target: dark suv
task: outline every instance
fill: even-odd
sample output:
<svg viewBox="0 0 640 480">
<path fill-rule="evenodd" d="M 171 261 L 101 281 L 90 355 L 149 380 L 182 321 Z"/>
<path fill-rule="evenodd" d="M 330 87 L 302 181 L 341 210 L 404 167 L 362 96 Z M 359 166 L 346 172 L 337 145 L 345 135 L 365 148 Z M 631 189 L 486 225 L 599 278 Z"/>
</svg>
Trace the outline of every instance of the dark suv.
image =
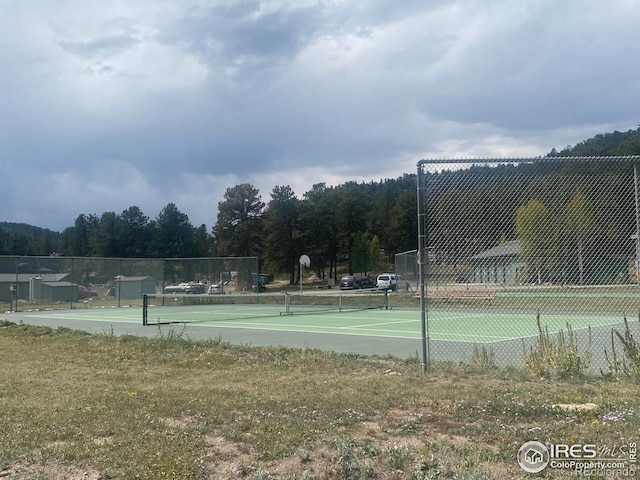
<svg viewBox="0 0 640 480">
<path fill-rule="evenodd" d="M 374 280 L 366 276 L 350 275 L 342 278 L 339 285 L 341 290 L 356 289 L 373 288 L 376 286 Z"/>
</svg>

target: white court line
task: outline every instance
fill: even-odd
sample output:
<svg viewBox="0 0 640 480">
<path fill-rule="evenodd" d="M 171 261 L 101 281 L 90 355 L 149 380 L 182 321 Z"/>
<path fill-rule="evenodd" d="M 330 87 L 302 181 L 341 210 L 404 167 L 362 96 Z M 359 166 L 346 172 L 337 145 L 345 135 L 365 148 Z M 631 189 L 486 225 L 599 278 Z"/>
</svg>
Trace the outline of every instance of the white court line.
<svg viewBox="0 0 640 480">
<path fill-rule="evenodd" d="M 235 321 L 223 321 L 213 320 L 208 323 L 200 323 L 196 325 L 186 321 L 167 322 L 164 326 L 179 325 L 190 325 L 199 327 L 229 329 L 252 330 L 261 330 L 273 332 L 316 334 L 382 338 L 415 340 L 420 339 L 420 332 L 401 330 L 384 330 L 379 333 L 371 332 L 366 333 L 356 331 L 363 326 L 345 327 L 354 331 L 336 330 L 344 327 L 337 327 L 318 325 L 280 324 L 257 322 L 252 323 Z M 29 314 L 24 316 L 39 318 L 59 318 L 63 319 L 97 321 L 105 322 L 114 321 L 125 323 L 142 324 L 138 319 L 134 320 L 130 317 L 107 316 L 100 318 L 95 315 L 91 317 L 82 312 L 74 313 L 52 313 Z M 452 341 L 463 343 L 479 343 L 472 340 L 452 340 L 448 338 L 438 338 L 432 335 L 431 339 L 445 342 Z M 495 339 L 491 336 L 472 336 L 476 339 L 480 338 Z M 464 338 L 470 335 L 459 335 Z"/>
<path fill-rule="evenodd" d="M 259 322 L 242 322 L 238 320 L 225 321 L 212 319 L 210 323 L 198 323 L 198 326 L 204 326 L 209 328 L 250 329 L 285 332 L 289 331 L 299 333 L 313 333 L 345 335 L 415 339 L 420 337 L 420 332 L 399 329 L 378 331 L 374 327 L 385 325 L 415 323 L 416 318 L 406 320 L 398 320 L 357 325 L 335 326 L 326 326 L 321 323 L 288 324 Z M 53 318 L 107 322 L 111 321 L 124 323 L 141 324 L 141 308 L 136 308 L 121 310 L 122 315 L 113 315 L 117 312 L 110 309 L 68 311 L 57 313 L 53 311 L 26 313 L 24 317 Z M 502 335 L 476 335 L 449 333 L 444 338 L 440 338 L 431 331 L 430 339 L 441 341 L 452 341 L 468 343 L 483 342 L 504 342 L 537 337 L 536 333 L 506 337 Z M 592 325 L 590 329 L 608 329 L 623 322 L 614 320 L 612 323 Z M 331 314 L 331 319 L 338 319 L 355 320 L 350 312 L 344 315 Z M 468 317 L 453 316 L 446 319 L 438 318 L 438 322 L 443 321 L 455 321 L 455 318 L 468 320 Z M 299 317 L 309 318 L 313 317 L 330 318 L 325 315 L 300 314 Z M 573 327 L 574 331 L 587 330 L 590 326 Z M 166 324 L 189 324 L 189 321 L 173 321 Z M 403 311 L 404 315 L 416 313 Z M 372 327 L 372 331 L 366 332 L 368 327 Z M 552 334 L 559 333 L 555 330 Z"/>
<path fill-rule="evenodd" d="M 337 327 L 342 329 L 347 328 L 359 328 L 374 327 L 382 325 L 398 324 L 405 323 L 410 323 L 419 322 L 419 318 L 415 319 L 384 322 L 373 323 L 361 325 Z"/>
<path fill-rule="evenodd" d="M 77 313 L 31 313 L 22 316 L 33 318 L 52 318 L 74 320 L 97 321 L 104 322 L 113 321 L 125 323 L 142 323 L 141 314 L 136 315 L 135 317 L 131 316 L 108 315 L 102 316 L 90 315 Z"/>
</svg>

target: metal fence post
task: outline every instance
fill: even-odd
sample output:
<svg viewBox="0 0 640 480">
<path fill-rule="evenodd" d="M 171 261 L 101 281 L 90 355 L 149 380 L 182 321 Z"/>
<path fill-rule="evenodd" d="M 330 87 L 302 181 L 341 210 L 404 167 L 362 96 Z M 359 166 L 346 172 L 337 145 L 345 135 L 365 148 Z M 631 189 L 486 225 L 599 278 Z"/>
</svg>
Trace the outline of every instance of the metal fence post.
<svg viewBox="0 0 640 480">
<path fill-rule="evenodd" d="M 427 243 L 427 222 L 425 197 L 426 191 L 423 178 L 423 164 L 422 161 L 417 164 L 417 202 L 418 242 L 417 258 L 419 269 L 419 277 L 418 284 L 420 299 L 421 325 L 422 362 L 423 372 L 429 371 L 429 340 L 428 317 L 426 297 L 426 274 L 425 270 L 426 264 L 425 259 Z"/>
</svg>

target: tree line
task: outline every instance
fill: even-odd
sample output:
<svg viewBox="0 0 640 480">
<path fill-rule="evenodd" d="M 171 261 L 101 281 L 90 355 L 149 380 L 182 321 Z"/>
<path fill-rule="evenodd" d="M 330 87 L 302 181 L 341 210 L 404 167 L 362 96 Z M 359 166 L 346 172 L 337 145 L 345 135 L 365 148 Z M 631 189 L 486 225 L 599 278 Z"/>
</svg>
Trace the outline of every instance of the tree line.
<svg viewBox="0 0 640 480">
<path fill-rule="evenodd" d="M 346 264 L 349 273 L 369 273 L 388 266 L 396 253 L 415 248 L 416 217 L 415 175 L 406 175 L 400 178 L 368 183 L 348 182 L 339 186 L 315 185 L 299 199 L 289 185 L 275 186 L 266 202 L 254 185 L 244 183 L 228 188 L 218 206 L 217 220 L 210 231 L 206 225 L 193 226 L 186 215 L 172 203 L 165 206 L 154 220 L 149 218 L 135 205 L 120 213 L 106 212 L 101 215 L 81 213 L 72 225 L 60 233 L 28 226 L 8 232 L 0 226 L 0 255 L 52 255 L 138 258 L 155 257 L 168 258 L 181 257 L 186 258 L 220 256 L 259 257 L 265 270 L 288 275 L 292 283 L 297 281 L 299 257 L 304 254 L 312 257 L 312 269 L 322 278 L 337 278 L 338 265 Z"/>
<path fill-rule="evenodd" d="M 208 256 L 211 252 L 211 238 L 205 225 L 196 228 L 190 223 L 187 215 L 179 211 L 175 204 L 171 203 L 164 207 L 156 219 L 152 220 L 143 213 L 139 207 L 133 205 L 119 214 L 112 212 L 106 212 L 101 215 L 81 213 L 75 220 L 73 226 L 65 228 L 62 233 L 24 225 L 6 224 L 0 226 L 0 253 L 12 255 L 53 255 L 103 257 L 122 257 L 126 258 L 151 257 Z"/>
</svg>

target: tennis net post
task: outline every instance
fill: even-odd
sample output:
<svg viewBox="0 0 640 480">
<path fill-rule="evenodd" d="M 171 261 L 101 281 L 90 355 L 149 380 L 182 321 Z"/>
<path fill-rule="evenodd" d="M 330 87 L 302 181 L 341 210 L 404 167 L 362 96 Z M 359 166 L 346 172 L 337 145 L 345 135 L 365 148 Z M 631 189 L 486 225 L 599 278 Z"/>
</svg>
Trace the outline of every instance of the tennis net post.
<svg viewBox="0 0 640 480">
<path fill-rule="evenodd" d="M 147 318 L 148 312 L 148 301 L 147 294 L 143 294 L 143 316 L 142 320 L 143 326 L 147 326 L 148 324 L 148 316 Z"/>
</svg>

